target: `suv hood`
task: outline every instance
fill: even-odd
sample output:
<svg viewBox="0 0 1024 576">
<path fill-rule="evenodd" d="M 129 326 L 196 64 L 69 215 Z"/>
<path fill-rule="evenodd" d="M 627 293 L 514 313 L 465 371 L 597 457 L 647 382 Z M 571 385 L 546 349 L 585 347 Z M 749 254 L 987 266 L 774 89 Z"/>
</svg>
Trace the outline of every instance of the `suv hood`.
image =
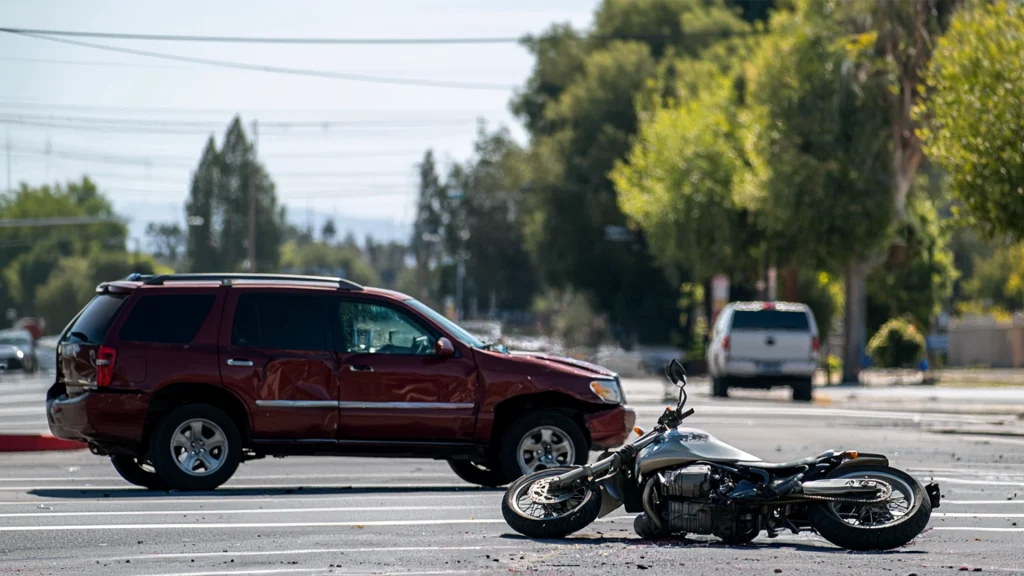
<svg viewBox="0 0 1024 576">
<path fill-rule="evenodd" d="M 613 372 L 596 364 L 559 355 L 537 352 L 529 352 L 509 351 L 510 354 L 517 357 L 523 357 L 550 362 L 589 372 L 599 376 L 615 378 L 617 375 Z"/>
</svg>

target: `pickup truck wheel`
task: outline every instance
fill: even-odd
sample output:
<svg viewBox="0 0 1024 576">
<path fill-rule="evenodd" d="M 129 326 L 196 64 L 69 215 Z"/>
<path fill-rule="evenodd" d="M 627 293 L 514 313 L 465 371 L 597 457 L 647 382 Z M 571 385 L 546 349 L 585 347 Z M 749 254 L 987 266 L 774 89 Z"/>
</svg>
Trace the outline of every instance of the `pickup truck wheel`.
<svg viewBox="0 0 1024 576">
<path fill-rule="evenodd" d="M 455 474 L 461 479 L 469 483 L 486 487 L 498 487 L 506 483 L 503 474 L 497 471 L 482 467 L 468 460 L 448 460 L 449 465 Z"/>
<path fill-rule="evenodd" d="M 712 391 L 714 397 L 724 398 L 728 397 L 728 385 L 727 380 L 723 377 L 716 377 L 712 379 Z"/>
<path fill-rule="evenodd" d="M 589 445 L 581 428 L 575 421 L 560 411 L 549 409 L 537 409 L 514 421 L 506 430 L 498 447 L 498 462 L 506 483 L 511 482 L 526 474 L 551 468 L 586 464 L 589 454 Z"/>
<path fill-rule="evenodd" d="M 131 484 L 153 490 L 166 490 L 167 486 L 154 471 L 146 468 L 144 463 L 131 456 L 115 455 L 111 457 L 111 462 L 115 470 L 122 478 Z"/>
<path fill-rule="evenodd" d="M 813 400 L 813 381 L 811 377 L 801 379 L 793 383 L 793 392 L 792 397 L 794 401 L 799 401 L 808 402 Z"/>
<path fill-rule="evenodd" d="M 241 460 L 241 437 L 233 421 L 221 410 L 213 406 L 198 404 L 188 404 L 174 409 L 161 420 L 151 439 L 149 455 L 159 477 L 172 489 L 191 491 L 213 490 L 228 480 L 236 470 Z"/>
</svg>

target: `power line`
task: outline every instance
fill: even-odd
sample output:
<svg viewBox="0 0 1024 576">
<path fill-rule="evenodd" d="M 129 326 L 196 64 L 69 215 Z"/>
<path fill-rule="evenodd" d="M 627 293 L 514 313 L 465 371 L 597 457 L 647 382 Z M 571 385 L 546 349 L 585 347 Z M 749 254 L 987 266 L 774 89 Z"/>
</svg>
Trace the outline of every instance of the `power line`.
<svg viewBox="0 0 1024 576">
<path fill-rule="evenodd" d="M 356 37 L 266 37 L 124 33 L 0 27 L 0 32 L 24 35 L 37 35 L 63 37 L 94 38 L 126 40 L 214 43 L 279 44 L 319 44 L 356 45 L 470 45 L 493 44 L 518 44 L 531 36 L 527 34 L 520 36 L 475 37 L 392 37 L 388 38 Z M 643 40 L 648 41 L 665 40 L 669 41 L 678 39 L 678 36 L 663 34 L 624 34 L 602 35 L 592 34 L 586 37 L 605 41 L 616 40 Z M 754 29 L 749 31 L 713 31 L 684 33 L 683 37 L 722 37 L 758 35 L 763 33 Z"/>
<path fill-rule="evenodd" d="M 303 44 L 378 45 L 461 45 L 484 44 L 517 44 L 523 39 L 519 37 L 465 37 L 375 38 L 255 37 L 155 34 L 118 33 L 15 28 L 0 28 L 0 32 L 25 35 L 38 35 L 129 40 L 222 43 Z"/>
<path fill-rule="evenodd" d="M 173 167 L 196 167 L 202 155 L 198 153 L 193 156 L 137 156 L 70 150 L 49 150 L 18 146 L 11 146 L 12 155 L 19 157 L 51 157 L 66 160 L 86 162 L 97 162 L 107 164 L 135 165 L 149 169 L 157 169 Z M 335 160 L 400 157 L 414 159 L 423 155 L 424 149 L 413 150 L 354 151 L 337 151 L 281 154 L 261 153 L 260 160 L 266 162 L 289 160 L 317 159 L 330 158 Z"/>
<path fill-rule="evenodd" d="M 99 117 L 94 116 L 41 115 L 21 114 L 0 111 L 0 121 L 51 122 L 69 125 L 80 124 L 88 126 L 124 126 L 135 127 L 224 129 L 226 122 L 208 119 L 201 120 Z M 280 129 L 301 129 L 308 128 L 321 129 L 352 128 L 411 127 L 474 124 L 477 118 L 465 117 L 460 119 L 450 118 L 432 118 L 412 120 L 391 119 L 387 120 L 332 120 L 328 119 L 304 120 L 260 121 L 261 130 L 264 126 Z"/>
<path fill-rule="evenodd" d="M 361 82 L 413 86 L 481 90 L 496 90 L 506 92 L 512 90 L 515 86 L 486 83 L 476 83 L 388 77 L 276 66 L 250 64 L 241 62 L 217 60 L 126 48 L 40 35 L 38 33 L 24 32 L 8 28 L 0 28 L 0 32 L 4 32 L 42 40 L 121 53 L 173 61 L 186 62 L 216 67 L 291 75 L 306 76 Z"/>
<path fill-rule="evenodd" d="M 137 125 L 114 122 L 106 125 L 98 123 L 57 121 L 0 116 L 0 125 L 12 125 L 29 127 L 116 134 L 151 135 L 206 135 L 224 129 L 224 123 L 192 124 L 183 123 L 179 125 L 170 124 L 162 125 L 155 121 L 151 123 Z M 456 122 L 437 121 L 384 124 L 334 122 L 284 123 L 270 126 L 270 136 L 284 137 L 299 136 L 305 137 L 330 135 L 356 131 L 372 131 L 379 133 L 417 130 L 423 128 L 431 128 L 435 133 L 439 127 L 466 129 L 473 125 L 468 121 Z M 296 131 L 305 130 L 301 133 Z"/>
<path fill-rule="evenodd" d="M 119 223 L 123 222 L 120 218 L 114 217 L 67 217 L 45 218 L 5 219 L 0 220 L 0 228 L 39 227 L 98 224 L 103 223 Z"/>
<path fill-rule="evenodd" d="M 159 114 L 197 114 L 238 115 L 255 116 L 261 114 L 356 114 L 363 117 L 371 113 L 385 113 L 392 119 L 395 114 L 409 112 L 437 117 L 438 111 L 433 109 L 390 109 L 386 110 L 376 109 L 306 109 L 284 108 L 252 109 L 226 108 L 195 108 L 122 106 L 14 101 L 0 102 L 0 108 L 34 108 L 113 112 L 143 113 L 148 115 Z M 461 115 L 466 113 L 475 118 L 489 114 L 506 111 L 503 106 L 495 109 L 457 110 Z M 455 109 L 447 112 L 456 112 Z"/>
</svg>

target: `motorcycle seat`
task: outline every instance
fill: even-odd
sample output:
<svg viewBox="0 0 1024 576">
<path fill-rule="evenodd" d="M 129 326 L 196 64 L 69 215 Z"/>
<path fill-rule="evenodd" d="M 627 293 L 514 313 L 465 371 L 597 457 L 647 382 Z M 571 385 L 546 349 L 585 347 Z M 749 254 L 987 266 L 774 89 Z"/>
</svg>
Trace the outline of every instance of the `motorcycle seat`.
<svg viewBox="0 0 1024 576">
<path fill-rule="evenodd" d="M 758 461 L 744 461 L 736 462 L 736 466 L 763 470 L 767 471 L 790 470 L 799 468 L 804 466 L 811 467 L 815 466 L 820 460 L 834 456 L 834 451 L 828 451 L 817 456 L 809 457 L 794 461 L 777 463 Z"/>
</svg>

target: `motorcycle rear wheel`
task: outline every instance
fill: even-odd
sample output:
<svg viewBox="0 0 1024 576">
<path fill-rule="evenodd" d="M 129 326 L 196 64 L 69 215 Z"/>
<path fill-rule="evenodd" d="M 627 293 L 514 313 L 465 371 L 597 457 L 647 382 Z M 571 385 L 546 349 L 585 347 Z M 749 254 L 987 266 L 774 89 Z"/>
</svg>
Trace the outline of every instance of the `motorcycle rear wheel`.
<svg viewBox="0 0 1024 576">
<path fill-rule="evenodd" d="M 517 532 L 531 538 L 546 539 L 562 538 L 580 530 L 592 523 L 597 518 L 601 508 L 602 493 L 590 486 L 559 492 L 541 491 L 541 501 L 531 495 L 531 489 L 539 483 L 573 469 L 568 467 L 559 467 L 546 469 L 520 478 L 510 485 L 502 501 L 502 512 L 507 524 Z"/>
<path fill-rule="evenodd" d="M 842 548 L 859 551 L 894 549 L 907 544 L 921 533 L 929 522 L 932 509 L 930 499 L 919 482 L 907 473 L 891 467 L 874 465 L 843 466 L 830 474 L 830 478 L 864 478 L 887 482 L 892 488 L 892 497 L 885 503 L 877 505 L 848 505 L 823 502 L 814 504 L 808 509 L 811 526 L 828 541 Z"/>
</svg>

